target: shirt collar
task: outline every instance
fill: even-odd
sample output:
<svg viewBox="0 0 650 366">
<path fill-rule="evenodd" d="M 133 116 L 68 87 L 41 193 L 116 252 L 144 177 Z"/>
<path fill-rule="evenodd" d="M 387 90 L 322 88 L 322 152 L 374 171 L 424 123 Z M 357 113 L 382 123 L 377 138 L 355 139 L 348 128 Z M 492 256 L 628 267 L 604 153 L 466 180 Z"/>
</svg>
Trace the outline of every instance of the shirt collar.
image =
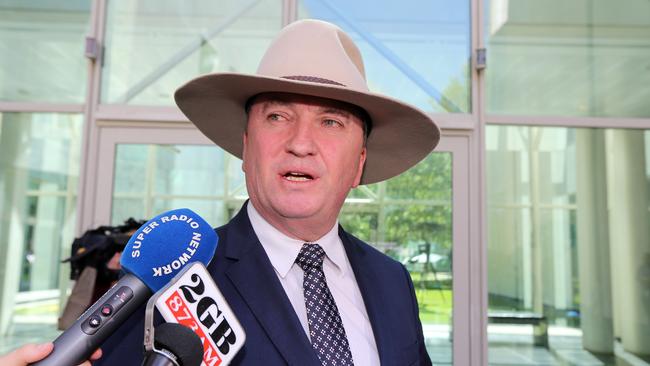
<svg viewBox="0 0 650 366">
<path fill-rule="evenodd" d="M 261 243 L 272 265 L 281 277 L 285 278 L 295 261 L 299 253 L 302 246 L 305 242 L 300 240 L 291 238 L 281 232 L 265 220 L 254 207 L 250 200 L 247 204 L 247 212 L 254 231 Z M 338 270 L 340 275 L 344 274 L 346 259 L 345 253 L 342 242 L 338 234 L 338 220 L 331 229 L 321 238 L 312 243 L 318 243 L 326 253 L 326 258 L 330 260 Z"/>
</svg>

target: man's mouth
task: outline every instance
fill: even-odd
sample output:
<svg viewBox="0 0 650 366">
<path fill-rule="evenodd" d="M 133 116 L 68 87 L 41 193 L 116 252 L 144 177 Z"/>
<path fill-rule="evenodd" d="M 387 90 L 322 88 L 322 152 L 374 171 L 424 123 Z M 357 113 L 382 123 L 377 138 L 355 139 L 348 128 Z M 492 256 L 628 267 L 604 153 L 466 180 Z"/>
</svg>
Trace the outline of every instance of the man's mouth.
<svg viewBox="0 0 650 366">
<path fill-rule="evenodd" d="M 283 175 L 283 177 L 287 180 L 291 181 L 300 182 L 309 181 L 315 179 L 310 175 L 305 173 L 297 172 L 288 172 Z"/>
</svg>

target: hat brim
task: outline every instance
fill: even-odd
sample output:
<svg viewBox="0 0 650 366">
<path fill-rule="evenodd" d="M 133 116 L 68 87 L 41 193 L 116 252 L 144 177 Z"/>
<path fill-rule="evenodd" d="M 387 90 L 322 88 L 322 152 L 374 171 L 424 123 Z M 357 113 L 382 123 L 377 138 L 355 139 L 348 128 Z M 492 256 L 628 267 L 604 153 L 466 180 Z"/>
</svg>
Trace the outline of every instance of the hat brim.
<svg viewBox="0 0 650 366">
<path fill-rule="evenodd" d="M 223 149 L 240 158 L 242 157 L 243 139 L 247 117 L 244 107 L 249 98 L 260 93 L 273 92 L 292 93 L 327 98 L 346 102 L 363 108 L 372 120 L 372 130 L 367 142 L 367 156 L 361 184 L 371 184 L 391 178 L 405 171 L 426 157 L 438 144 L 440 137 L 440 131 L 431 118 L 419 109 L 389 97 L 374 93 L 359 91 L 342 86 L 271 77 L 233 73 L 216 73 L 195 78 L 178 89 L 175 94 L 175 100 L 180 109 L 199 130 Z"/>
</svg>

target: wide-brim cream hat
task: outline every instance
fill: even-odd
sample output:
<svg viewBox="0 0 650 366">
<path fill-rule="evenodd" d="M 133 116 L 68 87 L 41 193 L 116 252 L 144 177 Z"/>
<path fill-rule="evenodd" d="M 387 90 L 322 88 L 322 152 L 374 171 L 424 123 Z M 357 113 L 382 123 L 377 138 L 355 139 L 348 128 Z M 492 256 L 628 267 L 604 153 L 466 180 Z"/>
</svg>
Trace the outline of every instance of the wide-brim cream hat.
<svg viewBox="0 0 650 366">
<path fill-rule="evenodd" d="M 368 184 L 382 181 L 402 173 L 426 157 L 436 146 L 440 137 L 440 131 L 432 119 L 416 107 L 392 98 L 369 91 L 366 81 L 364 67 L 360 52 L 349 36 L 335 25 L 320 20 L 302 20 L 293 23 L 284 28 L 272 42 L 262 59 L 256 74 L 226 73 L 214 73 L 195 78 L 178 89 L 175 94 L 175 100 L 180 109 L 198 129 L 219 146 L 237 157 L 242 158 L 243 140 L 247 117 L 245 107 L 250 98 L 260 93 L 273 92 L 293 93 L 327 98 L 346 102 L 362 108 L 368 113 L 372 123 L 372 130 L 367 140 L 367 156 L 361 184 Z"/>
</svg>

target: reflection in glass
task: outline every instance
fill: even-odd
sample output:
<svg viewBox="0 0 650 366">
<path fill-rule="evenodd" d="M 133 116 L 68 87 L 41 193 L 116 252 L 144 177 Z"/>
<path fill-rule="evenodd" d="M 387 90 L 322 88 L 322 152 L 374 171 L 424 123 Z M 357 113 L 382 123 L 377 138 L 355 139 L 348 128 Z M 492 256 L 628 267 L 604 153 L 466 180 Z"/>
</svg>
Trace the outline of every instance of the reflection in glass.
<svg viewBox="0 0 650 366">
<path fill-rule="evenodd" d="M 84 54 L 84 38 L 87 33 L 90 15 L 90 1 L 34 1 L 8 0 L 0 2 L 0 54 L 2 58 L 2 68 L 0 68 L 0 100 L 6 101 L 68 103 L 82 103 L 84 99 L 87 75 Z"/>
<path fill-rule="evenodd" d="M 182 207 L 189 207 L 196 212 L 214 227 L 220 226 L 226 223 L 230 218 L 229 213 L 226 209 L 224 201 L 225 200 L 207 199 L 172 198 L 174 199 L 155 199 L 153 203 L 153 211 L 158 213 Z"/>
<path fill-rule="evenodd" d="M 350 35 L 359 47 L 364 58 L 367 80 L 372 91 L 389 95 L 413 104 L 426 111 L 444 113 L 470 113 L 470 1 L 385 1 L 301 0 L 299 4 L 299 17 L 322 19 L 338 25 Z"/>
<path fill-rule="evenodd" d="M 650 133 L 636 130 L 610 130 L 540 127 L 489 126 L 486 130 L 488 209 L 488 268 L 489 318 L 492 323 L 488 328 L 491 364 L 501 364 L 500 356 L 508 350 L 531 348 L 549 362 L 564 363 L 579 359 L 581 364 L 597 363 L 615 366 L 614 348 L 617 343 L 626 352 L 641 357 L 647 356 L 650 339 L 650 296 L 645 296 L 650 282 L 645 277 L 645 255 L 650 255 L 649 211 L 650 165 L 647 158 L 650 151 Z M 542 323 L 535 323 L 535 317 L 542 317 L 549 328 L 545 330 Z M 548 339 L 548 345 L 541 341 L 541 335 Z"/>
<path fill-rule="evenodd" d="M 184 149 L 171 145 L 158 145 L 154 152 L 156 161 L 155 192 L 159 194 L 188 195 L 222 195 L 225 190 L 221 176 L 213 174 L 215 172 L 224 172 L 224 153 L 211 146 L 197 146 L 190 149 Z M 177 174 L 180 167 L 182 166 L 183 176 Z M 192 177 L 192 179 L 182 179 L 185 177 Z"/>
<path fill-rule="evenodd" d="M 52 306 L 32 309 L 30 314 L 38 316 L 45 315 L 48 321 L 54 322 L 57 310 L 58 289 L 67 286 L 67 267 L 59 266 L 60 259 L 68 256 L 73 237 L 76 211 L 77 184 L 79 168 L 82 120 L 80 115 L 35 113 L 2 113 L 0 117 L 0 210 L 3 214 L 0 219 L 0 334 L 5 331 L 12 311 L 22 312 L 25 305 L 14 309 L 14 300 L 23 293 L 30 292 L 30 301 L 54 300 Z M 13 318 L 14 324 L 22 320 Z"/>
<path fill-rule="evenodd" d="M 113 225 L 123 224 L 128 218 L 133 218 L 137 220 L 143 220 L 152 218 L 158 212 L 154 212 L 150 214 L 145 213 L 145 206 L 142 194 L 136 193 L 132 198 L 126 195 L 120 195 L 116 197 L 114 196 L 112 204 L 111 221 Z"/>
<path fill-rule="evenodd" d="M 116 0 L 108 2 L 108 9 L 105 64 L 103 69 L 101 101 L 105 103 L 151 105 L 174 105 L 173 92 L 182 84 L 199 75 L 214 72 L 254 72 L 270 40 L 281 27 L 281 2 L 271 0 L 223 1 L 216 2 L 204 0 L 187 3 L 175 1 L 146 0 L 137 2 Z"/>
<path fill-rule="evenodd" d="M 175 208 L 186 207 L 195 211 L 215 227 L 224 224 L 230 218 L 230 207 L 240 206 L 246 196 L 245 186 L 232 191 L 229 187 L 233 187 L 232 180 L 239 182 L 244 178 L 241 169 L 235 170 L 228 168 L 232 164 L 240 168 L 240 161 L 215 146 L 193 145 L 169 145 L 119 144 L 116 148 L 114 187 L 111 224 L 119 224 L 131 216 L 137 219 L 148 219 L 162 212 Z"/>
<path fill-rule="evenodd" d="M 489 113 L 500 114 L 637 117 L 650 117 L 650 90 L 647 86 L 650 82 L 650 2 L 633 0 L 607 1 L 570 1 L 554 0 L 522 1 L 490 0 L 486 10 L 488 63 L 486 87 L 487 109 Z"/>
<path fill-rule="evenodd" d="M 114 191 L 123 194 L 130 193 L 136 196 L 145 191 L 146 181 L 146 176 L 143 168 L 147 166 L 148 151 L 149 146 L 140 144 L 121 144 L 117 146 L 115 162 L 115 171 L 120 175 L 120 179 L 115 179 L 115 184 Z"/>
</svg>

